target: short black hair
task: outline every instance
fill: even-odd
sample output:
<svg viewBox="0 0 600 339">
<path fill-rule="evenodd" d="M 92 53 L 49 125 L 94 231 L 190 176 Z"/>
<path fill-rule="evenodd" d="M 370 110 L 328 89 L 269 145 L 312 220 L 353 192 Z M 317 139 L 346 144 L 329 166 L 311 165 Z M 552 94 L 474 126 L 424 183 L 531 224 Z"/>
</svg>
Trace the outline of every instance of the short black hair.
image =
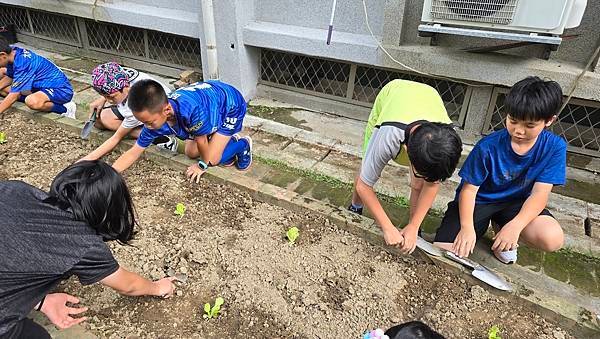
<svg viewBox="0 0 600 339">
<path fill-rule="evenodd" d="M 443 181 L 451 177 L 457 165 L 461 155 L 462 149 L 462 142 L 458 134 L 454 129 L 452 124 L 425 122 L 415 128 L 408 139 L 407 148 L 408 157 L 416 173 L 424 177 L 425 180 L 430 182 Z"/>
<path fill-rule="evenodd" d="M 446 339 L 442 335 L 432 329 L 427 325 L 420 321 L 413 321 L 397 325 L 389 329 L 385 333 L 385 335 L 388 335 L 390 339 Z"/>
<path fill-rule="evenodd" d="M 71 209 L 75 219 L 88 223 L 105 241 L 116 240 L 126 244 L 133 236 L 135 222 L 135 211 L 127 185 L 121 175 L 109 165 L 102 161 L 95 160 L 93 161 L 80 161 L 62 170 L 54 179 L 50 188 L 49 197 L 58 206 Z"/>
<path fill-rule="evenodd" d="M 557 82 L 550 80 L 544 80 L 536 76 L 530 76 L 514 84 L 507 95 L 504 102 L 504 110 L 512 119 L 523 121 L 538 121 L 542 120 L 547 121 L 557 114 L 562 104 L 563 96 L 562 90 L 560 86 Z"/>
<path fill-rule="evenodd" d="M 1 36 L 0 37 L 0 52 L 3 52 L 8 54 L 11 53 L 12 49 L 12 48 L 9 43 L 8 40 Z"/>
<path fill-rule="evenodd" d="M 161 84 L 154 80 L 150 79 L 145 79 L 137 82 L 130 87 L 128 98 L 128 106 L 133 113 L 147 111 L 151 113 L 158 113 L 164 105 L 168 102 L 166 93 Z"/>
</svg>

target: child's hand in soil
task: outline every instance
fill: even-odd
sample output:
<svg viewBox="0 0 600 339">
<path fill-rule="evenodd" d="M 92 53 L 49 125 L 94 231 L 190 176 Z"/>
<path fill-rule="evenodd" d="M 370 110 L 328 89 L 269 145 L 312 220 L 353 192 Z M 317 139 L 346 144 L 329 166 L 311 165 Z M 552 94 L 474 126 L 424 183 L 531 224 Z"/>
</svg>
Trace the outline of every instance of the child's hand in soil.
<svg viewBox="0 0 600 339">
<path fill-rule="evenodd" d="M 404 241 L 404 237 L 396 227 L 393 226 L 388 229 L 383 230 L 385 243 L 388 245 L 393 246 L 401 245 Z"/>
<path fill-rule="evenodd" d="M 404 237 L 404 241 L 401 245 L 400 249 L 401 253 L 406 254 L 411 254 L 415 250 L 416 246 L 416 241 L 418 233 L 418 227 L 419 226 L 415 227 L 409 224 L 404 227 L 399 233 Z"/>
<path fill-rule="evenodd" d="M 177 278 L 173 277 L 167 277 L 154 282 L 153 281 L 155 291 L 154 295 L 159 297 L 168 298 L 172 296 L 174 292 L 175 286 L 172 282 Z"/>
<path fill-rule="evenodd" d="M 47 295 L 42 305 L 41 312 L 43 312 L 54 325 L 61 329 L 65 329 L 85 321 L 88 317 L 74 318 L 70 316 L 82 313 L 89 309 L 85 307 L 78 308 L 66 306 L 67 302 L 73 304 L 79 303 L 79 299 L 73 296 L 63 293 L 53 293 Z"/>
<path fill-rule="evenodd" d="M 189 166 L 186 172 L 187 177 L 189 178 L 191 183 L 192 182 L 194 181 L 199 184 L 200 178 L 206 171 L 201 169 L 198 165 L 199 164 L 194 164 L 190 166 Z"/>
</svg>

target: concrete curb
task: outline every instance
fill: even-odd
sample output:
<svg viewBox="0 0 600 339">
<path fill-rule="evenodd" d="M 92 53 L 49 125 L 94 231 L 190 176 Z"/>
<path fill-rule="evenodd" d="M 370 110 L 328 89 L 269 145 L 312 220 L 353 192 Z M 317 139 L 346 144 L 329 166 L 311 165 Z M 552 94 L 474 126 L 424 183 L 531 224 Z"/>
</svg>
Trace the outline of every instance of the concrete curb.
<svg viewBox="0 0 600 339">
<path fill-rule="evenodd" d="M 383 245 L 383 238 L 380 230 L 371 219 L 351 213 L 339 207 L 247 176 L 235 173 L 228 169 L 215 167 L 205 174 L 206 178 L 214 182 L 230 184 L 249 193 L 255 199 L 296 211 L 315 213 L 326 218 L 338 227 L 364 239 L 373 245 L 380 246 L 385 250 L 396 255 L 400 255 L 397 250 Z M 523 286 L 515 283 L 515 292 L 508 297 L 543 314 L 553 320 L 579 337 L 592 337 L 600 334 L 600 316 L 594 312 L 584 307 L 574 305 L 572 300 L 560 300 L 555 293 L 541 290 L 534 286 Z M 194 161 L 182 155 L 168 154 L 151 147 L 144 153 L 146 158 L 161 164 L 180 170 L 187 168 Z M 41 115 L 24 112 L 40 122 L 55 124 L 62 128 L 79 133 L 83 123 L 79 121 L 67 118 L 57 118 L 56 114 L 50 113 Z M 432 261 L 454 273 L 466 272 L 464 268 L 444 258 L 434 257 L 428 257 Z M 93 129 L 90 139 L 97 142 L 105 140 L 111 134 Z M 128 148 L 133 144 L 133 140 L 126 140 L 119 145 L 121 150 Z M 508 294 L 492 290 L 485 285 L 481 285 L 493 293 L 506 296 Z M 481 284 L 466 274 L 466 279 L 475 284 Z M 559 287 L 554 291 L 560 291 L 560 285 L 569 286 L 559 282 Z"/>
</svg>

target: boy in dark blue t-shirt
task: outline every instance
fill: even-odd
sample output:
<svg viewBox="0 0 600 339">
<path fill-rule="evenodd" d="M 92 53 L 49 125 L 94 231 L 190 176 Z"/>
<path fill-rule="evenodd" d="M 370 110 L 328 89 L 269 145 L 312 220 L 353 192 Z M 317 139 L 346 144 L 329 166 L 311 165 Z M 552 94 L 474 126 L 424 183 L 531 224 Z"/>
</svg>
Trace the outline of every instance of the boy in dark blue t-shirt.
<svg viewBox="0 0 600 339">
<path fill-rule="evenodd" d="M 198 182 L 201 175 L 211 166 L 222 165 L 228 166 L 235 165 L 240 170 L 247 170 L 252 162 L 252 143 L 249 136 L 238 138 L 237 133 L 241 131 L 246 111 L 246 103 L 241 93 L 231 86 L 216 80 L 196 83 L 179 89 L 167 96 L 162 86 L 156 81 L 147 79 L 139 81 L 132 86 L 129 92 L 128 105 L 136 118 L 144 125 L 135 145 L 115 161 L 113 167 L 121 173 L 134 163 L 155 138 L 172 135 L 185 141 L 185 154 L 191 158 L 200 158 L 198 163 L 188 167 L 187 174 L 190 179 Z"/>
<path fill-rule="evenodd" d="M 464 258 L 473 252 L 476 240 L 484 235 L 491 221 L 497 226 L 492 249 L 498 259 L 507 264 L 516 262 L 518 241 L 547 252 L 559 250 L 565 238 L 559 224 L 545 207 L 553 185 L 563 185 L 566 181 L 566 143 L 562 138 L 545 129 L 555 121 L 562 102 L 562 90 L 556 82 L 543 80 L 537 77 L 529 77 L 516 83 L 507 95 L 504 106 L 507 112 L 506 128 L 495 132 L 480 140 L 472 150 L 459 173 L 462 179 L 454 201 L 450 203 L 435 237 L 435 244 Z"/>
<path fill-rule="evenodd" d="M 0 115 L 17 101 L 23 102 L 32 110 L 57 113 L 68 117 L 75 118 L 76 104 L 71 101 L 73 97 L 73 89 L 66 76 L 58 67 L 48 60 L 26 49 L 10 46 L 4 38 L 0 37 L 0 69 L 4 68 L 0 75 L 0 95 L 5 96 L 0 105 Z"/>
</svg>

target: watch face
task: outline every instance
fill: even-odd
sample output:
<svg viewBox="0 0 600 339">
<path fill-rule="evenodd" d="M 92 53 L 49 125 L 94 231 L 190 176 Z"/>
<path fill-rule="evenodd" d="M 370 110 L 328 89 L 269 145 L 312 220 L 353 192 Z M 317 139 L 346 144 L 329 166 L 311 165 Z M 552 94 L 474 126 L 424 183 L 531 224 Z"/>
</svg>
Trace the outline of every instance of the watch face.
<svg viewBox="0 0 600 339">
<path fill-rule="evenodd" d="M 198 163 L 199 167 L 204 170 L 206 170 L 208 167 L 208 165 L 204 162 L 201 160 L 199 160 Z"/>
</svg>

